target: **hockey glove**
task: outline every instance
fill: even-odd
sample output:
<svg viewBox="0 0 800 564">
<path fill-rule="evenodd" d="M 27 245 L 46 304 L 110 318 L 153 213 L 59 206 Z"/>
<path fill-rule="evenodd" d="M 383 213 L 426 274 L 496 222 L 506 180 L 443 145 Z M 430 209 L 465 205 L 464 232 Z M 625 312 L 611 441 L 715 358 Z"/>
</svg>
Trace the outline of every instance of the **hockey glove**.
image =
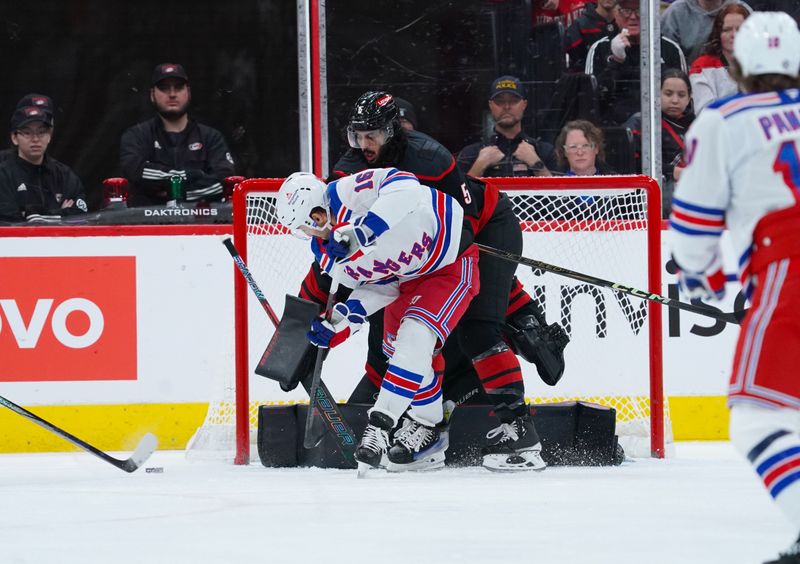
<svg viewBox="0 0 800 564">
<path fill-rule="evenodd" d="M 367 314 L 359 300 L 349 300 L 343 303 L 339 303 L 334 306 L 332 315 L 330 320 L 318 317 L 312 321 L 311 329 L 306 335 L 308 340 L 314 345 L 320 348 L 333 348 L 345 341 L 351 335 L 358 331 L 364 322 Z"/>
<path fill-rule="evenodd" d="M 374 244 L 376 238 L 372 230 L 366 226 L 358 224 L 345 223 L 334 226 L 329 240 L 325 248 L 325 252 L 334 259 L 353 259 L 355 254 L 362 249 L 362 254 L 366 254 L 365 248 Z"/>
<path fill-rule="evenodd" d="M 726 278 L 719 255 L 715 255 L 707 269 L 702 272 L 690 272 L 685 270 L 675 262 L 679 269 L 677 273 L 680 290 L 691 302 L 706 301 L 714 301 L 721 300 L 725 295 L 725 288 Z"/>
</svg>

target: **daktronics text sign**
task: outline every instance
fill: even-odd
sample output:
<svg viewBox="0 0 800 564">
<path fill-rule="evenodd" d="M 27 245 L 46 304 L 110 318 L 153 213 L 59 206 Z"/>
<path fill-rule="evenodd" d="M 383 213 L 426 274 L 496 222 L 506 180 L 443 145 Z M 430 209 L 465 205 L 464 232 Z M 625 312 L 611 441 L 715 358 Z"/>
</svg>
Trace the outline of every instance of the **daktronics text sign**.
<svg viewBox="0 0 800 564">
<path fill-rule="evenodd" d="M 94 257 L 0 257 L 0 381 L 136 380 L 137 376 L 136 268 L 136 257 Z"/>
</svg>

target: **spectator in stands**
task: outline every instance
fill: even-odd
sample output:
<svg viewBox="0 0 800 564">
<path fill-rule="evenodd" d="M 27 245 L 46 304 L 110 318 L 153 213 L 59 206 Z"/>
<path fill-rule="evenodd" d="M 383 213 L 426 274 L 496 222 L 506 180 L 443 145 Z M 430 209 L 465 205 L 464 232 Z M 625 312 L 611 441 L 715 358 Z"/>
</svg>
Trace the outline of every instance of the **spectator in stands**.
<svg viewBox="0 0 800 564">
<path fill-rule="evenodd" d="M 639 110 L 641 101 L 640 68 L 641 61 L 639 45 L 640 39 L 640 17 L 639 0 L 620 0 L 614 10 L 615 23 L 621 31 L 612 38 L 604 37 L 593 44 L 588 52 L 585 73 L 596 75 L 598 86 L 598 98 L 601 122 L 605 125 L 620 125 L 633 113 Z M 661 43 L 661 68 L 678 68 L 686 72 L 687 68 L 684 54 L 676 42 L 663 36 Z"/>
<path fill-rule="evenodd" d="M 735 36 L 739 28 L 750 13 L 742 4 L 728 4 L 719 11 L 714 21 L 711 32 L 701 54 L 692 64 L 690 68 L 690 79 L 692 84 L 694 108 L 697 114 L 710 103 L 718 99 L 735 94 L 738 90 L 737 82 L 730 76 L 728 68 L 733 56 L 733 45 Z"/>
<path fill-rule="evenodd" d="M 675 0 L 661 16 L 661 26 L 662 36 L 674 40 L 681 48 L 690 63 L 696 59 L 708 38 L 715 18 L 719 11 L 726 5 L 742 3 L 739 0 Z"/>
<path fill-rule="evenodd" d="M 54 116 L 54 106 L 50 97 L 42 94 L 31 93 L 23 96 L 17 103 L 15 109 L 26 107 L 37 107 L 50 114 L 51 118 Z M 0 151 L 0 164 L 10 159 L 16 157 L 18 151 L 17 147 L 13 146 Z"/>
<path fill-rule="evenodd" d="M 569 122 L 563 127 L 556 140 L 556 151 L 561 169 L 565 171 L 566 176 L 588 176 L 610 174 L 616 174 L 604 161 L 605 157 L 604 150 L 604 138 L 602 130 L 587 120 L 575 120 Z"/>
<path fill-rule="evenodd" d="M 121 139 L 120 150 L 120 166 L 122 173 L 131 183 L 129 205 L 136 206 L 164 204 L 172 198 L 169 193 L 172 176 L 179 176 L 182 180 L 186 200 L 192 202 L 220 200 L 223 196 L 223 179 L 235 174 L 234 162 L 225 140 L 219 131 L 189 118 L 188 109 L 191 99 L 191 91 L 186 71 L 180 64 L 164 63 L 156 66 L 153 72 L 150 93 L 150 99 L 158 115 L 125 131 Z"/>
<path fill-rule="evenodd" d="M 417 116 L 413 105 L 406 100 L 398 97 L 394 97 L 395 103 L 397 107 L 400 121 L 401 127 L 407 131 L 412 131 L 417 129 Z"/>
<path fill-rule="evenodd" d="M 582 12 L 578 17 L 566 30 L 564 40 L 564 50 L 569 59 L 568 68 L 573 71 L 584 71 L 588 50 L 593 43 L 604 37 L 613 37 L 619 32 L 614 17 L 614 10 L 617 0 L 597 0 L 597 4 L 590 2 L 586 3 Z"/>
<path fill-rule="evenodd" d="M 506 75 L 498 78 L 492 83 L 488 105 L 495 125 L 489 140 L 468 145 L 461 150 L 457 159 L 457 165 L 463 173 L 476 177 L 533 176 L 551 176 L 556 164 L 553 146 L 524 132 L 521 125 L 527 103 L 522 84 L 518 78 Z"/>
<path fill-rule="evenodd" d="M 565 27 L 571 25 L 574 20 L 578 18 L 587 1 L 585 0 L 536 0 L 533 2 L 532 13 L 533 25 L 537 25 L 555 21 L 559 22 Z"/>
<path fill-rule="evenodd" d="M 85 213 L 87 209 L 84 188 L 79 178 L 69 167 L 46 155 L 53 134 L 53 119 L 51 113 L 38 106 L 24 106 L 15 110 L 11 119 L 11 139 L 17 154 L 0 165 L 0 220 L 10 222 L 27 221 L 32 222 L 58 219 L 62 216 Z"/>
<path fill-rule="evenodd" d="M 662 149 L 662 217 L 668 217 L 671 210 L 672 196 L 675 186 L 685 166 L 683 160 L 684 140 L 687 130 L 696 117 L 691 105 L 692 97 L 691 82 L 685 72 L 678 69 L 667 69 L 661 75 L 661 99 L 662 117 L 661 121 Z M 631 116 L 625 124 L 631 130 L 641 146 L 641 137 L 642 121 L 640 112 Z"/>
</svg>

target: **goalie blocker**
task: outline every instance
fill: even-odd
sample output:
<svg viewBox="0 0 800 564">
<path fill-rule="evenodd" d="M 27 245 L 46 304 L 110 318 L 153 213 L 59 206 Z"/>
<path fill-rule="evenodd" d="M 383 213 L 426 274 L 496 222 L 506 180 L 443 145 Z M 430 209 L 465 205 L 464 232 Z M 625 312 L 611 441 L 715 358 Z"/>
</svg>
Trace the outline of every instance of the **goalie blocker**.
<svg viewBox="0 0 800 564">
<path fill-rule="evenodd" d="M 283 315 L 267 347 L 255 369 L 256 374 L 278 382 L 283 391 L 290 391 L 297 387 L 301 380 L 313 370 L 317 349 L 305 338 L 313 319 L 320 315 L 320 304 L 287 294 Z"/>
</svg>

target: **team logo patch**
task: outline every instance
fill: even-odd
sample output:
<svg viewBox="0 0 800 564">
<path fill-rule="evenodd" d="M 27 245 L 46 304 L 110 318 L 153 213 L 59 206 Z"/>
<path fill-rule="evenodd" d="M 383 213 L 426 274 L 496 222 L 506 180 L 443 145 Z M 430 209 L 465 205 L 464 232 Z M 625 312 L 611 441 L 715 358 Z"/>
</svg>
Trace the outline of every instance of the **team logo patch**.
<svg viewBox="0 0 800 564">
<path fill-rule="evenodd" d="M 393 98 L 390 94 L 386 94 L 388 95 L 383 96 L 375 101 L 375 104 L 380 107 L 382 107 L 391 102 Z"/>
<path fill-rule="evenodd" d="M 235 164 L 234 163 L 232 156 L 230 152 L 226 152 L 225 156 L 227 161 L 231 164 Z"/>
<path fill-rule="evenodd" d="M 202 143 L 196 142 L 189 145 L 188 148 L 191 151 L 197 151 L 202 149 L 203 147 Z"/>
<path fill-rule="evenodd" d="M 156 139 L 154 142 L 154 148 L 156 149 L 160 149 L 162 148 L 158 141 Z"/>
<path fill-rule="evenodd" d="M 18 192 L 28 191 L 26 186 L 25 183 L 22 183 L 18 186 L 17 191 Z"/>
</svg>

